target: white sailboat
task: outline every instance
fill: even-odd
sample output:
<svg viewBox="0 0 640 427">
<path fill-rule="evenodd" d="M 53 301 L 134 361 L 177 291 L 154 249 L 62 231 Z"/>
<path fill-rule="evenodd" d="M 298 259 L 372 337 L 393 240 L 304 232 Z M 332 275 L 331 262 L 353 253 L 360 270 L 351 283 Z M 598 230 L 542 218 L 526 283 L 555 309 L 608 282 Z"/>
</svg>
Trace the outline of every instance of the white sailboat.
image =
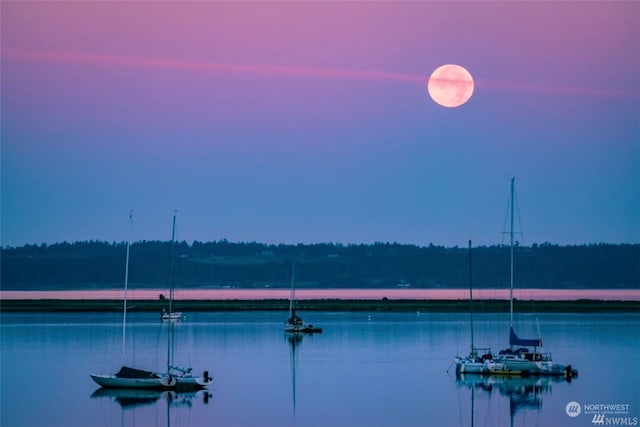
<svg viewBox="0 0 640 427">
<path fill-rule="evenodd" d="M 553 364 L 551 353 L 539 351 L 543 347 L 541 338 L 533 339 L 518 338 L 513 325 L 514 301 L 513 295 L 514 283 L 514 237 L 515 179 L 512 177 L 510 191 L 510 229 L 508 233 L 510 237 L 510 315 L 509 348 L 502 351 L 491 360 L 486 361 L 488 370 L 491 374 L 510 375 L 543 375 L 564 376 L 568 378 L 577 376 L 577 371 L 570 365 Z"/>
<path fill-rule="evenodd" d="M 490 361 L 493 357 L 489 348 L 476 348 L 474 342 L 473 313 L 472 258 L 471 254 L 472 244 L 470 239 L 469 241 L 468 261 L 469 267 L 469 301 L 470 305 L 469 309 L 470 313 L 470 329 L 471 341 L 470 352 L 468 356 L 464 357 L 457 356 L 454 361 L 457 375 L 466 373 L 475 374 L 482 374 L 490 372 L 486 361 Z M 483 355 L 479 355 L 479 351 L 483 351 Z"/>
<path fill-rule="evenodd" d="M 160 318 L 162 322 L 172 322 L 181 321 L 183 317 L 183 312 L 173 312 L 174 286 L 174 259 L 175 251 L 174 253 L 175 237 L 175 228 L 176 216 L 174 211 L 172 231 L 171 246 L 171 252 L 170 271 L 169 278 L 170 282 L 169 289 L 169 310 L 163 309 Z"/>
<path fill-rule="evenodd" d="M 174 364 L 175 334 L 175 327 L 174 322 L 170 321 L 168 325 L 167 365 L 167 376 L 175 381 L 175 389 L 196 389 L 203 388 L 210 384 L 213 380 L 208 371 L 204 371 L 203 376 L 193 376 L 191 367 L 179 367 Z M 170 281 L 169 316 L 178 315 L 182 318 L 182 313 L 178 312 L 173 312 L 174 284 L 174 252 L 176 219 L 176 212 L 174 211 L 172 223 L 171 258 L 170 277 Z"/>
<path fill-rule="evenodd" d="M 131 367 L 123 365 L 117 373 L 111 375 L 97 374 L 90 374 L 91 378 L 98 384 L 103 387 L 124 388 L 151 389 L 160 389 L 173 387 L 176 381 L 170 376 L 163 374 Z M 121 357 L 124 363 L 126 336 L 127 310 L 127 300 L 130 250 L 130 242 L 127 240 L 126 247 L 125 278 L 124 283 L 123 310 L 122 345 Z M 132 211 L 129 215 L 130 222 L 132 225 Z"/>
<path fill-rule="evenodd" d="M 284 331 L 288 333 L 322 333 L 322 328 L 304 322 L 296 313 L 295 284 L 295 262 L 292 263 L 291 282 L 291 289 L 289 309 L 289 316 L 284 325 Z"/>
</svg>

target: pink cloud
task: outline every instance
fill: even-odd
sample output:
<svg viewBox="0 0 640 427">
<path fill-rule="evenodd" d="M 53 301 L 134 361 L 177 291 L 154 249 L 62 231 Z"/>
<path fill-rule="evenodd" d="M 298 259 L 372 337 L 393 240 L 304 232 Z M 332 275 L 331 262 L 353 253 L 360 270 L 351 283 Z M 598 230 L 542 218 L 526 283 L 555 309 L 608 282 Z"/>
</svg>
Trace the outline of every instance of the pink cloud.
<svg viewBox="0 0 640 427">
<path fill-rule="evenodd" d="M 218 63 L 168 58 L 147 57 L 103 54 L 83 54 L 47 51 L 31 51 L 7 48 L 2 51 L 3 57 L 35 61 L 104 65 L 130 67 L 142 67 L 180 70 L 201 72 L 246 73 L 299 76 L 317 78 L 355 79 L 395 81 L 420 85 L 425 85 L 428 77 L 424 75 L 418 75 L 381 71 L 354 70 L 266 65 Z"/>
<path fill-rule="evenodd" d="M 305 77 L 323 79 L 352 79 L 378 81 L 390 81 L 426 87 L 430 69 L 424 75 L 384 71 L 270 65 L 258 64 L 221 63 L 171 58 L 101 54 L 73 53 L 57 51 L 43 51 L 3 48 L 1 56 L 20 60 L 127 67 L 138 68 L 152 68 L 201 72 L 259 74 Z M 524 92 L 582 96 L 596 96 L 628 98 L 637 96 L 637 94 L 624 91 L 580 86 L 562 85 L 475 79 L 477 90 Z"/>
</svg>

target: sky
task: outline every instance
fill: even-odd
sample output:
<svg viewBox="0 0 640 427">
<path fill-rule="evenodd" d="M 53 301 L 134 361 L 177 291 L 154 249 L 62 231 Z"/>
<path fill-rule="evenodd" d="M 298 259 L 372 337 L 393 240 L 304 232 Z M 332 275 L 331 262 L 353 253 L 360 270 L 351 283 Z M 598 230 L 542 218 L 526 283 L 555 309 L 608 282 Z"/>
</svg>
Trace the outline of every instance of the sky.
<svg viewBox="0 0 640 427">
<path fill-rule="evenodd" d="M 221 240 L 272 243 L 354 243 L 393 242 L 423 245 L 465 246 L 470 239 L 477 245 L 501 244 L 504 237 L 510 178 L 515 179 L 522 244 L 640 243 L 640 4 L 636 1 L 307 1 L 263 1 L 231 1 L 1 1 L 1 246 L 82 241 L 169 240 L 173 212 L 177 210 L 177 238 L 188 242 Z M 428 76 L 442 64 L 458 64 L 470 71 L 475 83 L 473 97 L 459 108 L 445 108 L 433 102 L 427 91 Z"/>
</svg>

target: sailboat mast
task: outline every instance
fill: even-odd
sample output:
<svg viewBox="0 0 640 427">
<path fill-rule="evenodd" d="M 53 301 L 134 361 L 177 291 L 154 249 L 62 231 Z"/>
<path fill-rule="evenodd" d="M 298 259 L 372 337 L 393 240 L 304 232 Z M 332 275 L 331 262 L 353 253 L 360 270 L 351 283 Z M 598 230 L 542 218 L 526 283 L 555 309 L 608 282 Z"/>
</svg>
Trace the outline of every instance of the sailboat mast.
<svg viewBox="0 0 640 427">
<path fill-rule="evenodd" d="M 513 327 L 513 297 L 514 275 L 514 182 L 515 178 L 511 178 L 510 199 L 510 263 L 510 327 Z"/>
<path fill-rule="evenodd" d="M 126 248 L 126 256 L 125 273 L 124 292 L 123 305 L 124 303 L 123 310 L 123 315 L 122 338 L 122 350 L 121 355 L 123 360 L 125 352 L 126 332 L 127 308 L 128 281 L 129 260 L 130 246 L 129 241 L 127 241 Z"/>
<path fill-rule="evenodd" d="M 469 273 L 469 289 L 470 297 L 469 301 L 470 309 L 470 320 L 471 342 L 471 353 L 474 354 L 475 352 L 474 340 L 473 319 L 473 304 L 472 281 L 472 257 L 471 253 L 472 243 L 469 239 L 469 251 L 468 255 Z"/>
<path fill-rule="evenodd" d="M 291 288 L 290 299 L 289 314 L 289 318 L 292 318 L 294 308 L 295 290 L 294 283 L 295 283 L 294 279 L 295 275 L 295 261 L 292 262 L 291 279 Z"/>
<path fill-rule="evenodd" d="M 130 244 L 130 239 L 128 239 L 126 246 L 126 252 L 125 275 L 124 287 L 123 310 L 123 320 L 122 343 L 122 348 L 121 357 L 123 362 L 124 362 L 126 335 L 127 306 L 128 294 L 128 278 L 129 266 Z M 129 218 L 131 226 L 132 224 L 132 217 L 133 211 L 130 211 Z"/>
<path fill-rule="evenodd" d="M 174 211 L 172 227 L 171 250 L 170 273 L 169 304 L 169 313 L 172 313 L 172 306 L 174 294 L 174 253 L 175 235 L 176 219 L 176 215 Z"/>
<path fill-rule="evenodd" d="M 171 251 L 169 287 L 169 317 L 173 312 L 172 307 L 174 295 L 174 251 L 175 237 L 176 217 L 176 213 L 174 210 L 172 225 Z M 174 326 L 170 316 L 169 321 L 167 356 L 167 372 L 170 372 L 173 361 L 174 335 Z"/>
</svg>

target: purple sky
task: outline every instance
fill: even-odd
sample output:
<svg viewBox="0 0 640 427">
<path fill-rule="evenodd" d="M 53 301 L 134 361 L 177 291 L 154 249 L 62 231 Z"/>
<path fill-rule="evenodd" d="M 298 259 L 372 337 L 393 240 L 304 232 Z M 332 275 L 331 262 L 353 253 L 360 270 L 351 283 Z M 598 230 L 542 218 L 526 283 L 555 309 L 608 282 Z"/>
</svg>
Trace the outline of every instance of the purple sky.
<svg viewBox="0 0 640 427">
<path fill-rule="evenodd" d="M 511 176 L 515 177 L 525 245 L 547 241 L 560 244 L 640 242 L 640 2 L 537 2 L 334 1 L 330 2 L 128 2 L 1 2 L 2 65 L 1 240 L 2 246 L 84 240 L 122 241 L 130 237 L 128 210 L 135 210 L 134 240 L 170 239 L 171 213 L 177 208 L 179 240 L 222 240 L 275 243 L 322 242 L 365 243 L 380 241 L 438 245 L 495 244 L 501 242 Z M 475 77 L 475 92 L 467 104 L 451 110 L 431 101 L 426 88 L 430 72 L 446 63 L 462 64 Z"/>
</svg>

